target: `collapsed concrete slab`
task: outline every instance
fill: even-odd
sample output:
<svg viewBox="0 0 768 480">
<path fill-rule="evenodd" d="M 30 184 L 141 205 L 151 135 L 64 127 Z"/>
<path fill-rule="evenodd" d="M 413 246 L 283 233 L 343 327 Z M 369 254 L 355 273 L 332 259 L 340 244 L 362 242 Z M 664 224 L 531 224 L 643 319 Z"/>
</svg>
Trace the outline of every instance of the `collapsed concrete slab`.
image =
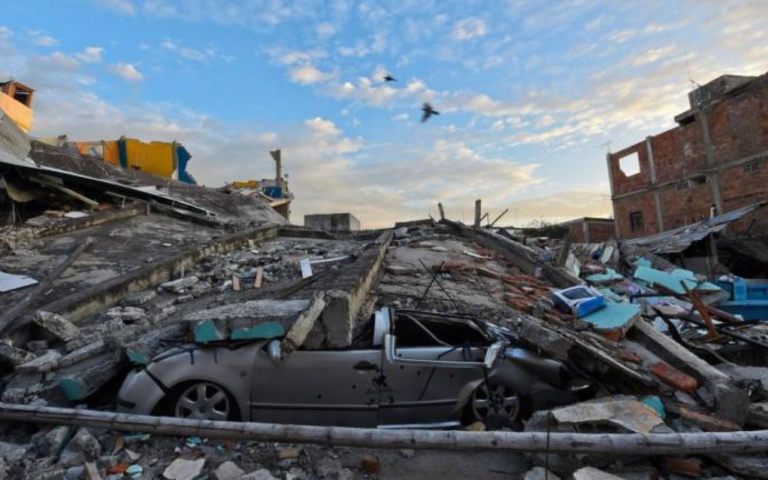
<svg viewBox="0 0 768 480">
<path fill-rule="evenodd" d="M 357 321 L 360 310 L 367 299 L 368 294 L 379 276 L 386 251 L 392 239 L 392 231 L 388 230 L 382 233 L 360 256 L 356 261 L 330 282 L 322 286 L 326 293 L 326 306 L 321 317 L 308 336 L 305 342 L 305 346 L 310 349 L 333 348 L 343 348 L 351 345 L 353 332 Z"/>
<path fill-rule="evenodd" d="M 710 365 L 687 349 L 657 330 L 650 324 L 644 321 L 639 321 L 634 326 L 629 335 L 674 367 L 696 378 L 710 394 L 713 400 L 712 407 L 718 415 L 725 419 L 733 421 L 739 424 L 743 424 L 749 411 L 749 396 L 747 392 L 736 387 L 730 377 Z"/>
</svg>

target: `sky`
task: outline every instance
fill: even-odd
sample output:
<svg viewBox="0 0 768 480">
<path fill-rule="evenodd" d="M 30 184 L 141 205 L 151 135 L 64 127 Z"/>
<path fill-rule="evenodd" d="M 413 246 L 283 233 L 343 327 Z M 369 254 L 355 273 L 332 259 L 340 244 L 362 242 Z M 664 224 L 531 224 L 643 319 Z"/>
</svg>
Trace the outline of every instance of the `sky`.
<svg viewBox="0 0 768 480">
<path fill-rule="evenodd" d="M 756 75 L 768 72 L 768 2 L 763 0 L 631 1 L 461 0 L 338 1 L 288 0 L 30 0 L 0 3 L 0 80 L 14 78 L 36 88 L 33 137 L 67 136 L 73 140 L 117 139 L 121 136 L 183 143 L 193 156 L 189 169 L 201 184 L 216 187 L 233 180 L 269 178 L 275 174 L 268 150 L 282 148 L 284 168 L 294 195 L 292 221 L 301 225 L 304 214 L 351 212 L 368 228 L 391 226 L 393 222 L 437 216 L 437 203 L 442 201 L 448 218 L 472 222 L 475 199 L 480 198 L 492 218 L 509 208 L 502 223 L 514 226 L 612 214 L 605 156 L 674 126 L 673 116 L 687 109 L 687 91 L 724 74 Z M 421 124 L 421 103 L 429 101 L 440 114 Z M 397 82 L 382 81 L 390 73 Z"/>
</svg>

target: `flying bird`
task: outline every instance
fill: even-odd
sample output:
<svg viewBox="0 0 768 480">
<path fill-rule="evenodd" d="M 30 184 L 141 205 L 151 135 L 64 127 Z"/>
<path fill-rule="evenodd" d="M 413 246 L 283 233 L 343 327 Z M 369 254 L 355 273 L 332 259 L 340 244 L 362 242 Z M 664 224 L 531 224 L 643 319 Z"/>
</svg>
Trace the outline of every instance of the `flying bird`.
<svg viewBox="0 0 768 480">
<path fill-rule="evenodd" d="M 423 123 L 427 121 L 431 116 L 436 115 L 440 115 L 440 112 L 434 110 L 432 106 L 428 103 L 424 103 L 422 107 L 423 115 L 422 113 L 421 122 Z"/>
<path fill-rule="evenodd" d="M 387 82 L 396 82 L 397 80 L 389 74 L 386 74 L 383 78 L 384 81 Z"/>
</svg>

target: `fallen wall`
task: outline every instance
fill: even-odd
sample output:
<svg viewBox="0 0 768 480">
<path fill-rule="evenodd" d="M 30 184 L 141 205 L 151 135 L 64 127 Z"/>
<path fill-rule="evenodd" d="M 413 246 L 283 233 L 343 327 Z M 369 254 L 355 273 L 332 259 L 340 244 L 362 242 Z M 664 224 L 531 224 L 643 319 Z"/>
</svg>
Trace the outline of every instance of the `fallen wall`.
<svg viewBox="0 0 768 480">
<path fill-rule="evenodd" d="M 112 306 L 131 294 L 154 287 L 173 278 L 181 276 L 194 265 L 209 255 L 216 253 L 226 253 L 252 241 L 257 242 L 277 237 L 277 226 L 271 226 L 229 235 L 205 245 L 189 249 L 163 261 L 152 264 L 98 285 L 71 295 L 43 306 L 40 310 L 58 313 L 70 321 L 76 322 Z M 28 322 L 28 318 L 15 325 L 20 326 Z"/>
<path fill-rule="evenodd" d="M 361 309 L 367 299 L 368 294 L 379 276 L 386 251 L 392 239 L 392 231 L 388 230 L 379 235 L 377 239 L 353 264 L 346 268 L 342 274 L 321 286 L 327 293 L 327 304 L 323 313 L 305 342 L 305 347 L 310 349 L 325 348 L 344 348 L 350 346 L 355 325 Z"/>
</svg>

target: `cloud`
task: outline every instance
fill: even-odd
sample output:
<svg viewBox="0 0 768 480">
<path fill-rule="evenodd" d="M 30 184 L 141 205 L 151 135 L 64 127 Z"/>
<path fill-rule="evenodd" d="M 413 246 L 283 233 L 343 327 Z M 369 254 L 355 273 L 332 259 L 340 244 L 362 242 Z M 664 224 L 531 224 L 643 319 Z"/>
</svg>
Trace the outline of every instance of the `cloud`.
<svg viewBox="0 0 768 480">
<path fill-rule="evenodd" d="M 51 36 L 45 35 L 38 31 L 29 31 L 28 34 L 30 38 L 31 43 L 37 46 L 48 47 L 53 47 L 58 45 L 59 41 Z"/>
<path fill-rule="evenodd" d="M 9 28 L 5 26 L 0 25 L 0 40 L 6 40 L 13 36 L 13 31 Z"/>
<path fill-rule="evenodd" d="M 83 51 L 74 55 L 77 60 L 84 63 L 97 63 L 102 61 L 102 55 L 105 49 L 98 47 L 86 47 Z"/>
<path fill-rule="evenodd" d="M 322 39 L 326 39 L 332 36 L 336 33 L 336 27 L 332 24 L 328 22 L 323 22 L 317 25 L 316 29 L 318 36 Z"/>
<path fill-rule="evenodd" d="M 108 66 L 109 70 L 121 77 L 126 81 L 135 83 L 136 82 L 142 81 L 144 77 L 142 73 L 137 70 L 133 64 L 127 63 L 119 63 Z"/>
<path fill-rule="evenodd" d="M 189 60 L 206 63 L 216 57 L 216 50 L 210 47 L 203 49 L 197 49 L 184 46 L 170 40 L 165 40 L 160 43 L 161 48 L 173 52 L 183 58 Z"/>
<path fill-rule="evenodd" d="M 636 66 L 643 65 L 656 62 L 665 57 L 676 50 L 675 44 L 661 47 L 649 49 L 642 53 L 642 54 L 631 59 L 632 64 Z"/>
<path fill-rule="evenodd" d="M 456 40 L 462 41 L 486 35 L 487 31 L 486 25 L 483 20 L 475 18 L 467 18 L 457 22 L 452 33 L 452 37 Z"/>
<path fill-rule="evenodd" d="M 338 136 L 341 132 L 336 126 L 334 122 L 324 119 L 320 117 L 316 117 L 305 121 L 306 125 L 314 132 L 322 136 Z"/>
<path fill-rule="evenodd" d="M 306 64 L 292 68 L 289 72 L 289 77 L 293 82 L 305 85 L 309 85 L 325 81 L 331 76 L 319 70 L 310 64 Z"/>
<path fill-rule="evenodd" d="M 95 3 L 103 8 L 122 14 L 130 15 L 134 15 L 137 10 L 136 6 L 132 0 L 95 0 Z"/>
<path fill-rule="evenodd" d="M 272 48 L 266 50 L 266 53 L 279 63 L 285 65 L 291 65 L 309 63 L 315 60 L 327 57 L 328 53 L 323 49 L 317 48 L 306 50 L 287 50 L 280 48 Z"/>
</svg>

